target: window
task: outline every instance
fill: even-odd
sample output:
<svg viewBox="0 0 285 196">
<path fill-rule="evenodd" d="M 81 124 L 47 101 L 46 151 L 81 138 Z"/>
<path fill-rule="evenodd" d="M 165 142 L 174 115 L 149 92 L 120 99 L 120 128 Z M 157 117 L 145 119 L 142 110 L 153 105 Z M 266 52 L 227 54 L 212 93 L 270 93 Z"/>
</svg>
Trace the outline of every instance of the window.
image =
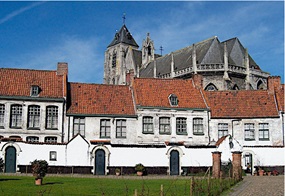
<svg viewBox="0 0 285 196">
<path fill-rule="evenodd" d="M 126 138 L 126 120 L 117 120 L 116 123 L 116 137 L 119 138 Z"/>
<path fill-rule="evenodd" d="M 77 134 L 82 134 L 80 135 L 85 136 L 85 118 L 83 117 L 74 117 L 73 130 L 73 136 Z"/>
<path fill-rule="evenodd" d="M 187 125 L 186 120 L 188 119 L 184 118 L 177 118 L 176 121 L 176 133 L 179 134 L 187 134 Z"/>
<path fill-rule="evenodd" d="M 196 135 L 202 135 L 204 134 L 203 127 L 203 119 L 201 118 L 194 118 L 193 121 L 193 134 Z"/>
<path fill-rule="evenodd" d="M 45 142 L 48 143 L 57 143 L 57 137 L 45 137 Z"/>
<path fill-rule="evenodd" d="M 38 96 L 39 92 L 39 86 L 33 85 L 31 88 L 31 96 Z"/>
<path fill-rule="evenodd" d="M 259 126 L 259 140 L 269 140 L 269 124 L 267 123 L 260 123 Z"/>
<path fill-rule="evenodd" d="M 227 136 L 228 134 L 228 123 L 219 123 L 218 126 L 218 138 L 220 138 L 224 136 Z"/>
<path fill-rule="evenodd" d="M 178 99 L 176 95 L 175 94 L 171 94 L 169 97 L 169 101 L 171 106 L 177 106 L 178 104 Z"/>
<path fill-rule="evenodd" d="M 55 151 L 50 151 L 50 161 L 56 161 L 57 159 L 57 152 Z"/>
<path fill-rule="evenodd" d="M 46 109 L 46 128 L 49 129 L 57 129 L 58 127 L 58 107 L 56 106 L 48 106 Z"/>
<path fill-rule="evenodd" d="M 39 142 L 39 137 L 33 136 L 28 136 L 26 139 L 27 142 Z"/>
<path fill-rule="evenodd" d="M 159 133 L 162 134 L 170 134 L 170 118 L 168 117 L 160 117 L 159 120 Z"/>
<path fill-rule="evenodd" d="M 154 132 L 153 127 L 153 117 L 143 117 L 143 133 L 152 133 Z"/>
<path fill-rule="evenodd" d="M 116 67 L 116 59 L 117 61 L 116 56 L 116 52 L 114 50 L 112 57 L 112 67 Z"/>
<path fill-rule="evenodd" d="M 20 105 L 12 105 L 11 108 L 11 112 L 10 127 L 13 128 L 21 128 L 22 118 L 22 106 Z"/>
<path fill-rule="evenodd" d="M 255 137 L 254 132 L 255 132 L 254 128 L 254 124 L 252 123 L 247 123 L 244 125 L 245 133 L 245 140 L 255 140 Z"/>
<path fill-rule="evenodd" d="M 217 91 L 218 90 L 216 86 L 214 84 L 210 83 L 210 85 L 209 83 L 205 89 L 207 91 Z"/>
<path fill-rule="evenodd" d="M 111 128 L 110 124 L 110 120 L 106 119 L 102 119 L 100 122 L 100 138 L 110 138 L 110 132 Z"/>
<path fill-rule="evenodd" d="M 4 121 L 5 109 L 5 105 L 4 104 L 0 104 L 0 128 L 4 128 Z"/>
<path fill-rule="evenodd" d="M 28 109 L 28 128 L 39 128 L 40 126 L 40 106 L 29 106 Z"/>
</svg>

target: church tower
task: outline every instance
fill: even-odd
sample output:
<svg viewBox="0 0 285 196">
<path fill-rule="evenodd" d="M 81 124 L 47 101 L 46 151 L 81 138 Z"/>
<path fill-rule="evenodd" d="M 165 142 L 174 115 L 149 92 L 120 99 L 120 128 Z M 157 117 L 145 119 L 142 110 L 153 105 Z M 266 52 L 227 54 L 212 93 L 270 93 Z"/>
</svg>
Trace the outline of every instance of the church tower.
<svg viewBox="0 0 285 196">
<path fill-rule="evenodd" d="M 154 48 L 154 44 L 152 40 L 151 41 L 150 36 L 148 32 L 147 35 L 146 39 L 143 40 L 142 47 L 142 64 L 143 68 L 145 68 L 149 62 L 153 61 L 155 57 L 154 50 L 155 50 Z"/>
<path fill-rule="evenodd" d="M 134 49 L 138 49 L 139 47 L 136 42 L 127 28 L 125 24 L 124 24 L 118 32 L 117 31 L 113 40 L 108 46 L 106 51 L 105 52 L 104 73 L 104 84 L 122 84 L 122 85 L 126 84 L 126 76 L 127 72 L 126 63 L 126 57 L 129 50 Z"/>
</svg>

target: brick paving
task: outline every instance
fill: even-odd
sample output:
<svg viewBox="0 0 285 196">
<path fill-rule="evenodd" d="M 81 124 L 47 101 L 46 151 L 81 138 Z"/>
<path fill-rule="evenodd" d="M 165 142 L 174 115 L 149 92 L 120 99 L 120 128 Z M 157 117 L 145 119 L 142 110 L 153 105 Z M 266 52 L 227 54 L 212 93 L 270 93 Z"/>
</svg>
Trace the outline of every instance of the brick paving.
<svg viewBox="0 0 285 196">
<path fill-rule="evenodd" d="M 244 176 L 242 181 L 232 188 L 230 192 L 226 195 L 231 196 L 284 196 L 284 178 L 283 174 L 278 176 Z"/>
</svg>

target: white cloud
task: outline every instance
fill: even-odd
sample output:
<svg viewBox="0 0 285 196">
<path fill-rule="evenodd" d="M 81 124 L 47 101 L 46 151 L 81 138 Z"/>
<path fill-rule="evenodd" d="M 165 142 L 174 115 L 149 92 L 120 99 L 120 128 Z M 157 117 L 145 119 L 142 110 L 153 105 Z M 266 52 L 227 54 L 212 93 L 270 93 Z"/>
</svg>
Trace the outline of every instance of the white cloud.
<svg viewBox="0 0 285 196">
<path fill-rule="evenodd" d="M 32 4 L 27 6 L 14 11 L 4 17 L 0 19 L 0 25 L 10 20 L 26 11 L 27 11 L 31 9 L 44 3 L 46 2 L 34 2 L 36 3 L 32 3 Z"/>
</svg>

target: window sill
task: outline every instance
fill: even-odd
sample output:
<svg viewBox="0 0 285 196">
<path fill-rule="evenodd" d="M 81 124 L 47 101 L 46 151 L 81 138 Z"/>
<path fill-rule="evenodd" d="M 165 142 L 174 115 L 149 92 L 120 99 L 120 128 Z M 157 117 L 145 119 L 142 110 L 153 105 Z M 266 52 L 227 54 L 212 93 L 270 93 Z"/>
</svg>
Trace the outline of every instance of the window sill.
<svg viewBox="0 0 285 196">
<path fill-rule="evenodd" d="M 35 127 L 30 127 L 26 129 L 31 130 L 39 130 L 41 129 L 37 127 L 33 128 Z"/>
<path fill-rule="evenodd" d="M 203 133 L 193 133 L 193 135 L 202 136 L 205 134 Z"/>
<path fill-rule="evenodd" d="M 176 132 L 177 135 L 188 135 L 187 132 L 183 133 L 180 133 Z"/>
<path fill-rule="evenodd" d="M 259 137 L 259 141 L 270 141 L 269 138 L 264 139 L 260 138 Z"/>
<path fill-rule="evenodd" d="M 171 135 L 171 133 L 170 132 L 166 133 L 161 133 L 161 132 L 158 134 L 163 135 Z"/>
<path fill-rule="evenodd" d="M 245 141 L 255 141 L 255 139 L 245 139 Z"/>
<path fill-rule="evenodd" d="M 154 134 L 154 132 L 141 132 L 144 134 Z"/>
</svg>

